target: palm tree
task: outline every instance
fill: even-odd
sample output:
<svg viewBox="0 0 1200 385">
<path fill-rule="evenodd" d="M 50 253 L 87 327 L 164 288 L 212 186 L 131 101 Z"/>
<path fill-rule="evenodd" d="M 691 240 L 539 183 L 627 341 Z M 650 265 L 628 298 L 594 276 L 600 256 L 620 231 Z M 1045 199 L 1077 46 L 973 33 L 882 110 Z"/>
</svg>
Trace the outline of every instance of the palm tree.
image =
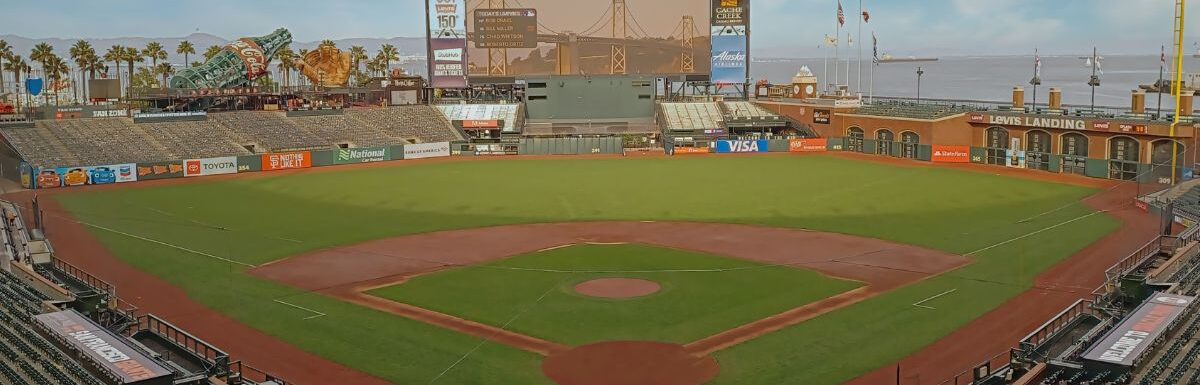
<svg viewBox="0 0 1200 385">
<path fill-rule="evenodd" d="M 306 56 L 310 51 L 311 50 L 305 49 L 299 49 L 297 52 L 297 58 L 302 58 Z M 301 81 L 301 83 L 306 83 L 305 77 L 301 76 L 297 76 L 297 79 Z"/>
<path fill-rule="evenodd" d="M 398 51 L 396 47 L 390 44 L 383 44 L 379 52 L 379 55 L 384 64 L 383 72 L 385 72 L 384 76 L 386 76 L 386 72 L 390 69 L 390 62 L 394 60 L 399 61 Z"/>
<path fill-rule="evenodd" d="M 185 67 L 189 65 L 189 55 L 196 53 L 195 49 L 192 43 L 186 40 L 182 40 L 178 45 L 175 52 L 180 55 L 184 55 L 184 61 Z"/>
<path fill-rule="evenodd" d="M 134 62 L 143 63 L 145 58 L 141 51 L 136 48 L 132 47 L 126 47 L 125 51 L 122 55 L 122 61 L 125 61 L 127 63 L 128 73 L 132 80 L 134 73 Z"/>
<path fill-rule="evenodd" d="M 42 71 L 44 77 L 49 77 L 49 73 L 47 67 L 51 57 L 55 56 L 53 52 L 53 47 L 47 43 L 38 43 L 31 51 L 30 59 L 40 64 Z M 49 104 L 48 93 L 43 93 L 44 99 L 44 105 Z"/>
<path fill-rule="evenodd" d="M 142 56 L 151 59 L 151 67 L 152 71 L 156 71 L 159 60 L 166 60 L 168 55 L 161 44 L 157 42 L 150 42 L 141 52 Z M 160 87 L 165 87 L 165 85 L 160 85 Z"/>
<path fill-rule="evenodd" d="M 295 54 L 289 46 L 285 46 L 276 52 L 274 59 L 279 61 L 278 68 L 283 77 L 284 88 L 290 86 L 290 73 L 295 67 L 294 62 L 296 58 Z"/>
<path fill-rule="evenodd" d="M 211 60 L 211 59 L 222 51 L 222 47 L 214 45 L 207 48 L 203 55 L 205 57 L 205 61 Z"/>
<path fill-rule="evenodd" d="M 322 40 L 318 47 L 330 46 L 331 47 L 336 48 L 336 43 L 331 40 L 325 39 L 327 40 Z"/>
<path fill-rule="evenodd" d="M 70 74 L 70 69 L 66 62 L 61 58 L 57 56 L 51 56 L 47 61 L 45 69 L 46 76 L 52 80 L 49 89 L 55 93 L 55 105 L 59 105 L 59 95 L 58 91 L 62 86 L 63 78 Z"/>
<path fill-rule="evenodd" d="M 382 60 L 382 56 L 378 55 L 373 59 L 366 64 L 367 71 L 373 76 L 377 75 L 379 73 L 384 71 L 384 61 Z"/>
<path fill-rule="evenodd" d="M 369 58 L 364 47 L 360 46 L 352 46 L 349 52 L 353 67 L 354 74 L 361 74 L 361 64 Z"/>
<path fill-rule="evenodd" d="M 173 67 L 169 62 L 164 62 L 154 67 L 154 72 L 162 77 L 162 84 L 165 86 L 168 82 L 168 78 L 176 72 Z"/>
<path fill-rule="evenodd" d="M 5 88 L 5 84 L 3 78 L 4 71 L 5 65 L 5 61 L 13 55 L 12 48 L 10 44 L 4 40 L 0 39 L 0 93 L 2 93 Z"/>
<path fill-rule="evenodd" d="M 76 65 L 80 72 L 81 77 L 88 63 L 88 59 L 95 56 L 95 51 L 89 42 L 83 40 L 79 40 L 69 49 L 69 54 L 72 60 Z M 77 87 L 73 87 L 73 93 L 76 101 L 79 100 L 78 88 L 79 83 L 76 83 Z"/>
<path fill-rule="evenodd" d="M 125 48 L 120 45 L 113 45 L 108 49 L 103 57 L 104 61 L 109 62 L 113 62 L 116 70 L 116 75 L 118 80 L 122 79 L 121 78 L 119 69 L 120 67 L 120 62 L 122 61 L 125 54 Z"/>
<path fill-rule="evenodd" d="M 28 65 L 20 55 L 12 54 L 7 57 L 7 63 L 6 68 L 13 73 L 14 86 L 20 87 L 20 74 L 25 71 Z M 20 98 L 17 96 L 17 106 L 20 110 Z M 0 73 L 0 77 L 2 77 L 3 73 Z"/>
</svg>

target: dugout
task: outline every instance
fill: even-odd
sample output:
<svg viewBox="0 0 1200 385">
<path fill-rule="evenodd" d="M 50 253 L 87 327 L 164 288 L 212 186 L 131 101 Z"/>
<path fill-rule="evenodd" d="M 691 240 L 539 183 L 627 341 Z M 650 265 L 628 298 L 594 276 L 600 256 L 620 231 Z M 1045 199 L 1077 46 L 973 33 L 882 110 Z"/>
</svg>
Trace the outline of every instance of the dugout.
<svg viewBox="0 0 1200 385">
<path fill-rule="evenodd" d="M 173 372 L 140 350 L 135 348 L 124 338 L 98 325 L 74 310 L 42 314 L 33 317 L 36 330 L 81 364 L 87 370 L 110 385 L 173 385 Z"/>
<path fill-rule="evenodd" d="M 1098 373 L 1105 371 L 1116 373 L 1127 373 L 1142 364 L 1143 359 L 1177 327 L 1177 322 L 1191 307 L 1196 298 L 1188 296 L 1169 294 L 1159 292 L 1153 294 L 1093 345 L 1082 356 L 1083 366 L 1089 371 Z"/>
</svg>

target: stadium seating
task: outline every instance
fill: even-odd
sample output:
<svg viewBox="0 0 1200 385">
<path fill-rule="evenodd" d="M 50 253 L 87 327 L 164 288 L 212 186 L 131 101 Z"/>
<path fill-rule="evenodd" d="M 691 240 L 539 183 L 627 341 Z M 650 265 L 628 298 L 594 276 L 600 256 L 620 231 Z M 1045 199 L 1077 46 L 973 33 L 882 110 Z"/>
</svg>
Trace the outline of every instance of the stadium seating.
<svg viewBox="0 0 1200 385">
<path fill-rule="evenodd" d="M 462 136 L 435 107 L 419 105 L 417 106 L 401 106 L 385 108 L 355 109 L 346 111 L 346 115 L 355 123 L 378 130 L 393 137 L 400 138 L 416 143 L 423 143 L 462 140 Z"/>
<path fill-rule="evenodd" d="M 855 114 L 864 115 L 918 119 L 933 120 L 976 111 L 980 109 L 977 105 L 961 105 L 949 103 L 934 103 L 930 102 L 920 103 L 905 101 L 897 101 L 879 100 L 865 105 L 854 112 Z"/>
<path fill-rule="evenodd" d="M 767 110 L 752 102 L 742 101 L 738 101 L 736 102 L 723 102 L 721 106 L 725 112 L 727 116 L 736 117 L 749 117 L 753 118 L 774 117 L 778 115 Z"/>
<path fill-rule="evenodd" d="M 503 121 L 504 125 L 502 129 L 503 132 L 518 132 L 517 127 L 521 127 L 523 123 L 523 114 L 519 104 L 450 104 L 446 105 L 439 105 L 435 107 L 444 115 L 446 119 L 453 121 L 458 120 L 498 120 Z"/>
<path fill-rule="evenodd" d="M 43 385 L 101 385 L 101 381 L 88 373 L 77 363 L 66 358 L 65 354 L 34 331 L 31 317 L 39 311 L 39 303 L 47 297 L 30 289 L 6 271 L 0 270 L 0 357 L 5 358 L 0 361 L 0 383 Z"/>
<path fill-rule="evenodd" d="M 342 115 L 289 118 L 278 112 L 256 111 L 237 111 L 210 114 L 207 121 L 164 122 L 136 124 L 129 118 L 109 118 L 39 121 L 32 127 L 7 127 L 0 131 L 10 144 L 34 167 L 72 167 L 175 160 L 253 154 L 243 146 L 252 145 L 257 153 L 299 150 L 332 149 L 344 143 L 354 147 L 369 147 L 462 140 L 463 136 L 437 108 L 426 106 L 404 106 L 348 110 Z M 517 113 L 517 105 L 510 105 L 512 116 Z"/>
<path fill-rule="evenodd" d="M 673 131 L 689 131 L 724 128 L 724 115 L 718 103 L 660 103 L 660 116 L 667 129 Z"/>
</svg>

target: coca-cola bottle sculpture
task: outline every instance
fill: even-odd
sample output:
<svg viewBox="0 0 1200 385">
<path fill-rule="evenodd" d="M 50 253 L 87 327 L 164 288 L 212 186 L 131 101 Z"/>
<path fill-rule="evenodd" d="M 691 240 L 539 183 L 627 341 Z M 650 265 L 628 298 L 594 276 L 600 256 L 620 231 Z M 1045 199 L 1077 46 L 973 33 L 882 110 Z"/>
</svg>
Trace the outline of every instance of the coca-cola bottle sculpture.
<svg viewBox="0 0 1200 385">
<path fill-rule="evenodd" d="M 291 43 L 293 37 L 288 30 L 281 28 L 266 36 L 244 38 L 236 40 L 227 45 L 221 52 L 210 59 L 203 65 L 181 70 L 171 79 L 170 86 L 174 88 L 210 88 L 214 89 L 251 86 L 254 80 L 267 73 L 270 60 L 279 50 Z"/>
</svg>

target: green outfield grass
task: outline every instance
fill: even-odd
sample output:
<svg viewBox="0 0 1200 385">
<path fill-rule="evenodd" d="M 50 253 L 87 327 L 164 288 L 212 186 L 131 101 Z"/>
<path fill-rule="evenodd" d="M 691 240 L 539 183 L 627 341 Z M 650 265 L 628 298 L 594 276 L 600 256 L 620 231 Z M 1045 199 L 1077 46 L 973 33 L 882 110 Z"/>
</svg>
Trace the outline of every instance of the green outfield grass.
<svg viewBox="0 0 1200 385">
<path fill-rule="evenodd" d="M 403 284 L 375 290 L 370 294 L 497 326 L 508 325 L 508 329 L 554 342 L 576 345 L 605 341 L 658 341 L 685 344 L 763 318 L 860 287 L 858 283 L 830 278 L 814 272 L 787 267 L 773 266 L 711 255 L 640 245 L 576 245 L 570 247 L 518 256 L 481 266 L 467 267 L 421 276 Z M 573 286 L 588 280 L 607 277 L 636 278 L 658 282 L 662 287 L 659 293 L 641 298 L 614 300 L 591 298 L 577 294 Z M 732 271 L 707 273 L 683 272 L 643 272 L 659 270 L 723 270 Z M 631 273 L 565 273 L 561 271 L 644 271 Z M 514 318 L 513 309 L 528 309 Z"/>
<path fill-rule="evenodd" d="M 1074 203 L 1095 191 L 1089 189 L 938 168 L 906 168 L 824 156 L 769 156 L 642 159 L 507 159 L 292 174 L 186 185 L 73 193 L 55 197 L 81 221 L 250 264 L 261 264 L 311 250 L 394 236 L 451 229 L 525 223 L 600 220 L 667 220 L 739 223 L 830 231 L 883 239 L 965 254 L 1070 220 L 1074 222 L 971 255 L 975 263 L 963 269 L 886 294 L 716 354 L 722 369 L 717 384 L 772 385 L 783 383 L 836 384 L 898 359 L 945 335 L 1031 286 L 1033 276 L 1118 227 L 1115 220 Z M 484 344 L 473 338 L 251 277 L 241 266 L 94 228 L 92 232 L 123 260 L 179 286 L 198 301 L 304 349 L 401 384 L 548 384 L 538 371 L 540 357 L 500 345 Z M 540 307 L 531 294 L 525 302 L 513 301 L 488 310 L 481 318 L 498 319 Z M 937 310 L 919 309 L 909 304 L 952 288 L 958 291 L 935 301 Z M 272 302 L 278 298 L 330 314 L 306 321 L 307 313 Z M 408 294 L 432 302 L 431 293 Z"/>
</svg>

